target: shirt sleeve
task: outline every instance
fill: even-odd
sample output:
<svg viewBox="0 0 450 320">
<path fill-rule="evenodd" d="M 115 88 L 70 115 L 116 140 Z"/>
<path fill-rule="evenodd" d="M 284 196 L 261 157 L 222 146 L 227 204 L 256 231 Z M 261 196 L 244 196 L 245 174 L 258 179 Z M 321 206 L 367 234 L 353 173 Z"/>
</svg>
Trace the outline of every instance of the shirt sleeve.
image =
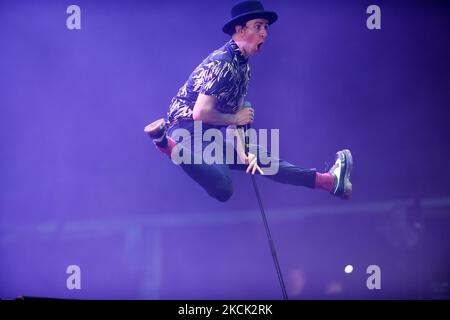
<svg viewBox="0 0 450 320">
<path fill-rule="evenodd" d="M 208 67 L 207 73 L 205 72 L 202 86 L 199 93 L 216 97 L 220 102 L 224 102 L 228 100 L 233 93 L 235 84 L 232 67 L 230 63 L 226 61 L 217 61 L 213 61 Z"/>
</svg>

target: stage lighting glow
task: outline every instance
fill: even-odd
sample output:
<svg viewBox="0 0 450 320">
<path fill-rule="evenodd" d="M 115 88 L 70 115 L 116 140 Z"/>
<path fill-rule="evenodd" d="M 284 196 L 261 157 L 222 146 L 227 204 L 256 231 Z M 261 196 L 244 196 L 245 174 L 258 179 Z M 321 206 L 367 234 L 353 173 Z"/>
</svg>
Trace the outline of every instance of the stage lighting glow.
<svg viewBox="0 0 450 320">
<path fill-rule="evenodd" d="M 351 265 L 347 265 L 344 270 L 346 274 L 347 273 L 351 273 L 353 270 L 353 266 Z"/>
</svg>

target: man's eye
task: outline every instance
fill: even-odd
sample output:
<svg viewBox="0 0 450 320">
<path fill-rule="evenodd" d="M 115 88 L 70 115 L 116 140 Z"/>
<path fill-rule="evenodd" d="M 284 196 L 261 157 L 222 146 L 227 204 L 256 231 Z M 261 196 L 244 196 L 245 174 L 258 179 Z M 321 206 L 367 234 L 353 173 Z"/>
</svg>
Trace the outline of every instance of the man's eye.
<svg viewBox="0 0 450 320">
<path fill-rule="evenodd" d="M 263 25 L 259 24 L 257 25 L 255 25 L 255 28 L 258 32 L 259 31 L 263 28 Z M 268 25 L 264 25 L 264 28 L 267 32 L 268 28 Z"/>
</svg>

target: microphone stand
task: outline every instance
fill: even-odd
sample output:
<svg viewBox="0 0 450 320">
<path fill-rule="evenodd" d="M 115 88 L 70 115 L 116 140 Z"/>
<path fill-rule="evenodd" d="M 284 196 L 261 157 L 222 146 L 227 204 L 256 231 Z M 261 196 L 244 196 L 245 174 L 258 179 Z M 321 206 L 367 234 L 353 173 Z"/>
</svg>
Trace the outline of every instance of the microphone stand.
<svg viewBox="0 0 450 320">
<path fill-rule="evenodd" d="M 266 216 L 262 203 L 261 197 L 256 183 L 256 179 L 253 173 L 251 176 L 252 182 L 258 202 L 261 214 L 268 240 L 275 267 L 282 292 L 284 300 L 288 300 L 288 298 L 283 278 L 281 270 L 277 256 L 276 251 Z M 245 149 L 245 153 L 248 158 L 249 152 L 249 136 L 248 131 L 250 128 L 250 124 L 244 125 Z M 248 107 L 251 105 L 247 102 L 246 105 Z"/>
</svg>

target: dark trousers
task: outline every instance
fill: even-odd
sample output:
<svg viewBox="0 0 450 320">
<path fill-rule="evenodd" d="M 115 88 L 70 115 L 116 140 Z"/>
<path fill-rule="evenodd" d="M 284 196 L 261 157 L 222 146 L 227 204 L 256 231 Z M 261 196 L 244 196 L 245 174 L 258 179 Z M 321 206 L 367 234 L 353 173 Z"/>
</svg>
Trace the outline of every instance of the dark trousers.
<svg viewBox="0 0 450 320">
<path fill-rule="evenodd" d="M 183 152 L 188 152 L 191 160 L 190 164 L 183 163 L 179 164 L 183 171 L 203 187 L 210 196 L 222 202 L 226 201 L 232 196 L 233 188 L 229 170 L 236 170 L 245 171 L 248 165 L 235 163 L 233 164 L 226 164 L 225 160 L 221 163 L 208 164 L 203 162 L 200 164 L 195 164 L 195 158 L 199 157 L 207 145 L 211 144 L 211 142 L 204 142 L 201 135 L 194 135 L 194 121 L 180 121 L 169 128 L 168 132 L 168 136 L 173 137 L 175 129 L 179 128 L 188 130 L 189 136 L 183 136 L 183 141 L 190 139 L 191 148 L 183 147 Z M 314 188 L 315 185 L 316 169 L 305 169 L 292 164 L 288 162 L 271 156 L 269 152 L 264 148 L 260 146 L 254 146 L 258 152 L 258 162 L 263 171 L 266 165 L 259 162 L 262 153 L 266 157 L 270 157 L 270 161 L 274 164 L 278 165 L 278 172 L 273 175 L 263 175 L 263 176 L 278 182 L 285 184 Z M 202 123 L 203 132 L 210 128 L 218 128 L 220 127 L 209 125 Z M 192 150 L 196 140 L 200 142 L 201 150 Z M 229 141 L 225 140 L 223 142 L 224 150 Z M 238 158 L 234 149 L 234 159 Z"/>
</svg>

